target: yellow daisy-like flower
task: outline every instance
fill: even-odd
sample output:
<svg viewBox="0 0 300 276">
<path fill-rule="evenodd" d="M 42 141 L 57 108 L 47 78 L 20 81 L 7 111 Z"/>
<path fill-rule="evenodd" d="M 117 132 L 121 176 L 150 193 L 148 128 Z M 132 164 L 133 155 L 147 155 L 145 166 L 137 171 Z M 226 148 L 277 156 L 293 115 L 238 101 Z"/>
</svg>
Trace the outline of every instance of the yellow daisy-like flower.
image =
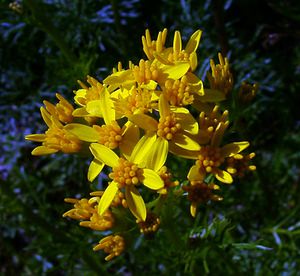
<svg viewBox="0 0 300 276">
<path fill-rule="evenodd" d="M 64 123 L 71 123 L 73 120 L 73 116 L 72 114 L 74 110 L 73 106 L 63 97 L 60 94 L 56 93 L 56 96 L 59 101 L 56 105 L 54 105 L 51 103 L 45 100 L 43 102 L 46 108 L 46 109 L 51 115 L 56 117 L 60 121 Z"/>
<path fill-rule="evenodd" d="M 32 155 L 43 155 L 55 153 L 60 151 L 64 153 L 75 153 L 80 151 L 82 142 L 73 134 L 67 130 L 65 126 L 60 122 L 58 120 L 55 116 L 51 116 L 46 110 L 45 108 L 41 107 L 41 115 L 48 127 L 48 130 L 43 134 L 31 134 L 26 136 L 25 139 L 37 142 L 41 142 L 43 146 L 38 146 L 32 151 Z"/>
<path fill-rule="evenodd" d="M 110 206 L 117 192 L 121 189 L 125 189 L 125 195 L 126 201 L 130 210 L 135 217 L 144 221 L 146 218 L 146 207 L 143 199 L 136 187 L 140 183 L 149 188 L 155 190 L 161 189 L 164 185 L 163 181 L 155 171 L 143 167 L 139 161 L 143 159 L 146 152 L 140 151 L 141 147 L 141 142 L 139 142 L 133 151 L 131 155 L 127 158 L 120 157 L 110 149 L 102 145 L 95 143 L 91 143 L 90 150 L 96 159 L 112 168 L 112 172 L 108 175 L 112 179 L 101 198 L 98 207 L 99 214 L 102 215 Z"/>
<path fill-rule="evenodd" d="M 188 176 L 189 180 L 195 180 L 202 179 L 205 174 L 213 174 L 221 182 L 229 184 L 233 182 L 232 177 L 230 173 L 220 168 L 224 163 L 226 159 L 235 155 L 247 148 L 249 146 L 249 142 L 245 141 L 241 142 L 236 142 L 230 143 L 224 146 L 220 147 L 221 140 L 225 131 L 228 126 L 228 121 L 224 123 L 220 121 L 212 137 L 210 145 L 205 146 L 201 147 L 200 151 L 194 153 L 194 155 L 197 159 L 195 165 L 191 167 Z"/>
<path fill-rule="evenodd" d="M 87 81 L 90 85 L 90 87 L 89 87 L 83 83 L 84 82 L 78 81 L 78 82 L 82 88 L 74 92 L 75 94 L 74 98 L 76 105 L 77 103 L 80 107 L 74 110 L 73 112 L 73 116 L 76 117 L 102 117 L 102 115 L 101 111 L 98 107 L 98 101 L 100 98 L 105 87 L 98 81 L 90 76 L 87 76 Z"/>
<path fill-rule="evenodd" d="M 108 261 L 121 254 L 125 249 L 125 241 L 123 237 L 119 235 L 110 235 L 100 240 L 99 244 L 94 247 L 93 249 L 94 251 L 101 250 L 102 250 L 109 255 L 105 257 L 105 260 Z"/>
<path fill-rule="evenodd" d="M 159 47 L 159 51 L 153 51 L 153 57 L 161 63 L 165 65 L 175 65 L 181 62 L 188 62 L 190 71 L 194 71 L 198 65 L 196 51 L 199 45 L 200 40 L 202 32 L 201 30 L 198 30 L 192 34 L 185 48 L 186 49 L 182 49 L 182 42 L 181 35 L 179 31 L 175 31 L 173 42 L 173 47 L 163 49 L 163 47 Z M 156 44 L 160 45 L 158 40 Z M 144 49 L 146 48 L 144 45 Z"/>
<path fill-rule="evenodd" d="M 158 122 L 151 116 L 144 114 L 135 114 L 129 118 L 135 124 L 149 132 L 156 133 L 155 141 L 144 162 L 147 162 L 148 166 L 157 171 L 162 167 L 166 160 L 168 152 L 169 151 L 175 154 L 181 154 L 181 149 L 195 151 L 199 150 L 200 148 L 199 144 L 189 137 L 198 133 L 198 125 L 196 121 L 187 109 L 180 107 L 173 107 L 172 109 L 162 93 L 159 100 L 159 113 L 160 117 Z M 148 136 L 148 139 L 153 139 L 153 136 Z"/>
</svg>

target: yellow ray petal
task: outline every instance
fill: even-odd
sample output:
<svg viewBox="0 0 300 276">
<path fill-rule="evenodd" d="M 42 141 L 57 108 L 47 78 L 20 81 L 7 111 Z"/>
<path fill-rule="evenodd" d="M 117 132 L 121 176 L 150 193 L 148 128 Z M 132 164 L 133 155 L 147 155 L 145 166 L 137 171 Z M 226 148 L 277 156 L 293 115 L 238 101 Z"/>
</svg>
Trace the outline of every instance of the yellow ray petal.
<svg viewBox="0 0 300 276">
<path fill-rule="evenodd" d="M 116 167 L 118 164 L 119 156 L 118 158 L 117 154 L 110 149 L 103 145 L 97 143 L 93 143 L 90 145 L 90 149 L 94 157 L 100 161 L 111 167 Z"/>
<path fill-rule="evenodd" d="M 146 162 L 146 167 L 152 169 L 157 172 L 164 164 L 167 158 L 168 152 L 168 146 L 169 144 L 167 140 L 160 137 L 154 142 L 154 143 L 152 147 L 146 157 L 145 156 Z"/>
<path fill-rule="evenodd" d="M 52 124 L 51 116 L 44 107 L 41 107 L 40 110 L 42 117 L 44 121 L 47 125 L 49 128 L 53 125 Z"/>
<path fill-rule="evenodd" d="M 95 142 L 99 140 L 99 133 L 93 128 L 89 126 L 81 124 L 73 123 L 66 125 L 64 128 L 68 131 L 73 134 L 79 139 L 83 141 L 90 142 Z"/>
<path fill-rule="evenodd" d="M 194 159 L 194 160 L 198 159 L 199 153 L 199 151 L 191 151 L 184 149 L 180 147 L 179 147 L 173 143 L 169 143 L 169 152 L 170 152 L 178 156 L 188 159 Z"/>
<path fill-rule="evenodd" d="M 58 152 L 58 150 L 49 148 L 44 146 L 39 146 L 35 148 L 31 153 L 33 155 L 37 156 L 41 155 L 45 155 L 52 154 Z"/>
<path fill-rule="evenodd" d="M 219 123 L 216 128 L 211 139 L 211 146 L 214 147 L 219 147 L 220 144 L 223 137 L 224 133 L 227 128 L 229 124 L 229 121 L 225 121 L 227 122 L 219 122 Z"/>
<path fill-rule="evenodd" d="M 163 94 L 161 94 L 159 100 L 159 109 L 160 117 L 165 117 L 169 115 L 170 113 L 170 107 L 168 102 L 166 98 L 165 98 Z"/>
<path fill-rule="evenodd" d="M 197 216 L 196 215 L 197 208 L 197 204 L 194 202 L 192 202 L 190 206 L 190 212 L 193 217 Z"/>
<path fill-rule="evenodd" d="M 79 117 L 92 116 L 87 112 L 85 107 L 81 107 L 83 108 L 78 108 L 73 111 L 72 114 L 74 117 Z"/>
<path fill-rule="evenodd" d="M 90 164 L 88 169 L 88 173 L 87 177 L 90 182 L 92 182 L 101 172 L 105 164 L 102 162 L 96 159 L 93 159 Z"/>
<path fill-rule="evenodd" d="M 200 30 L 198 30 L 194 32 L 191 36 L 185 48 L 185 50 L 187 53 L 191 53 L 196 51 L 199 45 L 200 40 L 202 33 L 202 31 Z"/>
<path fill-rule="evenodd" d="M 110 94 L 106 88 L 101 92 L 100 97 L 100 106 L 103 117 L 106 124 L 109 124 L 116 119 L 115 117 L 115 113 L 113 101 L 110 98 Z"/>
<path fill-rule="evenodd" d="M 112 181 L 108 186 L 104 192 L 100 200 L 98 207 L 98 211 L 99 215 L 103 215 L 104 212 L 108 209 L 116 194 L 119 189 L 118 187 L 118 183 Z"/>
<path fill-rule="evenodd" d="M 146 211 L 146 207 L 143 199 L 139 192 L 134 186 L 135 185 L 128 185 L 127 187 L 126 185 L 125 193 L 126 201 L 130 210 L 135 217 L 140 220 L 145 221 L 147 212 Z"/>
<path fill-rule="evenodd" d="M 170 141 L 170 143 L 174 143 L 175 145 L 184 149 L 192 151 L 196 151 L 200 150 L 200 145 L 194 140 L 188 136 L 182 133 L 177 133 L 173 136 L 175 137 Z"/>
<path fill-rule="evenodd" d="M 155 131 L 157 130 L 158 122 L 153 118 L 145 114 L 133 114 L 133 115 L 129 117 L 129 120 L 141 128 L 150 131 Z"/>
<path fill-rule="evenodd" d="M 45 134 L 29 134 L 31 135 L 26 135 L 25 138 L 27 140 L 29 140 L 37 142 L 43 142 L 45 140 L 46 136 Z"/>
<path fill-rule="evenodd" d="M 205 173 L 201 171 L 200 170 L 199 166 L 194 165 L 190 168 L 187 178 L 189 179 L 187 180 L 194 181 L 203 181 L 205 176 Z"/>
<path fill-rule="evenodd" d="M 139 127 L 135 125 L 130 122 L 127 122 L 123 128 L 122 139 L 121 144 L 120 142 L 119 146 L 123 155 L 128 159 L 129 159 L 134 147 L 138 142 L 140 135 Z"/>
<path fill-rule="evenodd" d="M 244 141 L 240 142 L 234 142 L 226 145 L 221 148 L 221 155 L 224 157 L 230 157 L 242 151 L 248 147 L 249 146 L 249 142 L 247 141 Z"/>
<path fill-rule="evenodd" d="M 183 130 L 190 134 L 195 135 L 198 133 L 199 129 L 198 123 L 186 108 L 182 108 L 174 107 L 176 108 L 172 108 L 172 110 L 176 115 L 176 119 L 181 125 Z"/>
<path fill-rule="evenodd" d="M 86 108 L 87 113 L 91 115 L 92 116 L 98 117 L 102 117 L 103 115 L 101 111 L 101 101 L 99 100 L 92 100 L 87 103 Z"/>
<path fill-rule="evenodd" d="M 175 31 L 173 42 L 173 51 L 176 52 L 181 52 L 182 48 L 182 42 L 181 35 L 179 31 Z"/>
<path fill-rule="evenodd" d="M 130 157 L 130 161 L 134 163 L 142 166 L 142 163 L 146 160 L 144 160 L 146 155 L 153 145 L 153 144 L 156 140 L 156 134 L 152 133 L 153 134 L 144 135 L 139 141 L 134 148 Z"/>
<path fill-rule="evenodd" d="M 199 96 L 199 100 L 202 102 L 217 102 L 225 100 L 225 95 L 222 91 L 218 90 L 210 89 L 204 89 L 204 94 L 201 96 Z"/>
<path fill-rule="evenodd" d="M 228 172 L 221 170 L 218 169 L 216 174 L 215 175 L 218 180 L 223 183 L 227 184 L 231 184 L 233 181 L 232 177 Z"/>
<path fill-rule="evenodd" d="M 143 175 L 144 179 L 142 181 L 143 184 L 147 187 L 151 189 L 156 190 L 163 188 L 164 184 L 163 180 L 160 177 L 157 173 L 150 169 L 143 169 Z"/>
<path fill-rule="evenodd" d="M 186 74 L 190 67 L 190 64 L 187 62 L 179 62 L 181 63 L 177 63 L 174 65 L 167 65 L 162 68 L 162 70 L 164 74 L 167 77 L 175 80 L 180 78 L 184 75 Z"/>
</svg>

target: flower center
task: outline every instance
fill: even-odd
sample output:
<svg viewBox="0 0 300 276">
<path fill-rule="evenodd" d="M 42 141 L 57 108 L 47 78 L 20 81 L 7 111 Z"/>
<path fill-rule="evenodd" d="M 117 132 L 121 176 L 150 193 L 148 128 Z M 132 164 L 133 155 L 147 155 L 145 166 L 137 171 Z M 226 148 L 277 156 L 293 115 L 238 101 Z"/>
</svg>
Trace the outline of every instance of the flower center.
<svg viewBox="0 0 300 276">
<path fill-rule="evenodd" d="M 157 135 L 168 140 L 171 140 L 177 132 L 177 131 L 181 129 L 181 125 L 176 120 L 175 115 L 174 113 L 170 113 L 169 115 L 165 117 L 161 117 L 159 120 L 158 126 Z"/>
<path fill-rule="evenodd" d="M 136 82 L 140 84 L 144 83 L 148 83 L 151 80 L 155 80 L 157 79 L 159 74 L 158 70 L 155 65 L 151 64 L 149 60 L 145 61 L 142 59 L 141 59 L 138 67 L 137 65 L 133 67 L 133 71 L 135 78 Z"/>
<path fill-rule="evenodd" d="M 170 79 L 166 80 L 164 90 L 166 97 L 173 106 L 182 106 L 187 105 L 192 103 L 194 99 L 193 95 L 190 95 L 191 91 L 191 89 L 190 85 L 188 85 L 186 77 L 185 76 L 180 80 L 172 80 Z"/>
<path fill-rule="evenodd" d="M 65 153 L 70 153 L 79 152 L 81 148 L 81 141 L 75 136 L 64 129 L 62 128 L 55 127 L 51 127 L 45 132 L 46 136 L 45 140 L 43 143 L 44 146 L 54 149 L 59 150 Z"/>
<path fill-rule="evenodd" d="M 224 159 L 221 155 L 220 150 L 219 148 L 215 148 L 210 146 L 205 146 L 200 149 L 200 153 L 196 162 L 196 166 L 197 165 L 201 168 L 199 169 L 203 169 L 208 173 L 214 172 L 224 161 Z"/>
<path fill-rule="evenodd" d="M 212 194 L 213 188 L 202 182 L 198 182 L 191 181 L 195 183 L 190 183 L 193 185 L 187 186 L 183 186 L 183 189 L 188 192 L 188 199 L 192 202 L 194 202 L 198 204 L 200 203 L 204 203 L 212 199 L 213 193 Z"/>
<path fill-rule="evenodd" d="M 158 216 L 155 214 L 151 212 L 147 212 L 147 214 L 146 221 L 137 221 L 139 228 L 140 228 L 140 232 L 144 234 L 150 234 L 156 232 L 158 229 L 160 224 L 160 220 Z"/>
<path fill-rule="evenodd" d="M 119 188 L 121 188 L 127 185 L 137 185 L 140 181 L 141 176 L 142 178 L 142 169 L 138 168 L 139 167 L 135 164 L 123 158 L 121 158 L 120 157 L 118 166 L 113 168 L 113 170 L 109 175 L 109 177 L 119 184 Z"/>
<path fill-rule="evenodd" d="M 111 124 L 107 125 L 97 126 L 99 125 L 94 125 L 93 127 L 99 134 L 99 138 L 98 142 L 101 144 L 102 144 L 111 149 L 113 149 L 117 148 L 122 140 L 122 130 L 116 121 L 112 121 Z"/>
<path fill-rule="evenodd" d="M 170 53 L 169 52 L 168 59 L 170 62 L 181 61 L 189 61 L 189 57 L 190 57 L 189 53 L 185 52 L 185 50 L 181 50 L 183 51 L 174 51 Z"/>
</svg>

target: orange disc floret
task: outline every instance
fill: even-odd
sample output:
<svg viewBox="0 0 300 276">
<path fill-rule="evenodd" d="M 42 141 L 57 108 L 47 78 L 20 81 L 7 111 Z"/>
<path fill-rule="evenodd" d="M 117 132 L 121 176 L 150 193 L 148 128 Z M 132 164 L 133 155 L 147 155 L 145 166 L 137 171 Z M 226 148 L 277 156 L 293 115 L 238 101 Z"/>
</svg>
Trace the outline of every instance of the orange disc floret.
<svg viewBox="0 0 300 276">
<path fill-rule="evenodd" d="M 180 123 L 178 123 L 175 117 L 175 114 L 171 112 L 170 114 L 164 117 L 161 117 L 159 120 L 157 134 L 159 136 L 166 139 L 167 140 L 171 140 L 173 137 L 177 132 L 177 131 L 181 129 L 181 127 Z"/>
<path fill-rule="evenodd" d="M 196 162 L 196 165 L 199 166 L 200 170 L 205 171 L 208 173 L 215 173 L 216 169 L 224 162 L 224 158 L 221 154 L 220 152 L 220 148 L 216 148 L 209 146 L 205 146 L 200 149 L 200 153 Z"/>
</svg>

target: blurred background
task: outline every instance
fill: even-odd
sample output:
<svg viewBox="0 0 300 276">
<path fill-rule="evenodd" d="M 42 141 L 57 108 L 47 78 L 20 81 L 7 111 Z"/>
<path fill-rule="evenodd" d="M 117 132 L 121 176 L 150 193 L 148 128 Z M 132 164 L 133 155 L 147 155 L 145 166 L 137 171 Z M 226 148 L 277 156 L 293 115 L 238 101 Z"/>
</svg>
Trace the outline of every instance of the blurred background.
<svg viewBox="0 0 300 276">
<path fill-rule="evenodd" d="M 198 272 L 214 275 L 300 275 L 300 204 L 299 168 L 300 160 L 300 81 L 300 3 L 295 0 L 226 0 L 178 0 L 115 0 L 107 1 L 28 0 L 11 2 L 0 0 L 0 275 L 138 275 L 142 271 L 147 275 L 193 275 Z M 257 152 L 254 162 L 257 167 L 257 172 L 223 190 L 224 201 L 212 207 L 215 215 L 220 221 L 219 226 L 230 228 L 231 246 L 209 251 L 204 264 L 195 247 L 178 250 L 173 243 L 162 237 L 149 241 L 137 242 L 132 250 L 108 263 L 104 261 L 104 256 L 101 252 L 93 253 L 92 248 L 100 239 L 97 233 L 78 226 L 77 222 L 61 218 L 62 214 L 72 207 L 64 202 L 65 197 L 88 196 L 89 192 L 97 188 L 98 183 L 88 183 L 86 177 L 88 161 L 77 156 L 60 154 L 49 156 L 35 157 L 30 154 L 35 145 L 23 139 L 29 133 L 44 133 L 45 126 L 38 110 L 44 99 L 56 104 L 55 93 L 59 92 L 72 102 L 73 90 L 80 88 L 76 80 L 85 80 L 87 74 L 101 80 L 107 76 L 120 60 L 126 67 L 129 59 L 135 63 L 146 56 L 142 53 L 141 37 L 147 27 L 155 37 L 165 26 L 169 31 L 167 45 L 171 45 L 174 31 L 179 29 L 185 42 L 196 29 L 203 30 L 198 55 L 199 65 L 195 73 L 204 81 L 211 57 L 217 62 L 218 51 L 228 56 L 236 84 L 246 81 L 259 84 L 259 90 L 253 102 L 240 110 L 238 121 L 244 137 L 251 142 L 251 150 Z M 186 269 L 188 258 L 193 258 L 193 270 Z M 210 239 L 217 244 L 219 237 L 211 233 Z M 180 232 L 183 236 L 188 230 L 179 225 Z"/>
</svg>

